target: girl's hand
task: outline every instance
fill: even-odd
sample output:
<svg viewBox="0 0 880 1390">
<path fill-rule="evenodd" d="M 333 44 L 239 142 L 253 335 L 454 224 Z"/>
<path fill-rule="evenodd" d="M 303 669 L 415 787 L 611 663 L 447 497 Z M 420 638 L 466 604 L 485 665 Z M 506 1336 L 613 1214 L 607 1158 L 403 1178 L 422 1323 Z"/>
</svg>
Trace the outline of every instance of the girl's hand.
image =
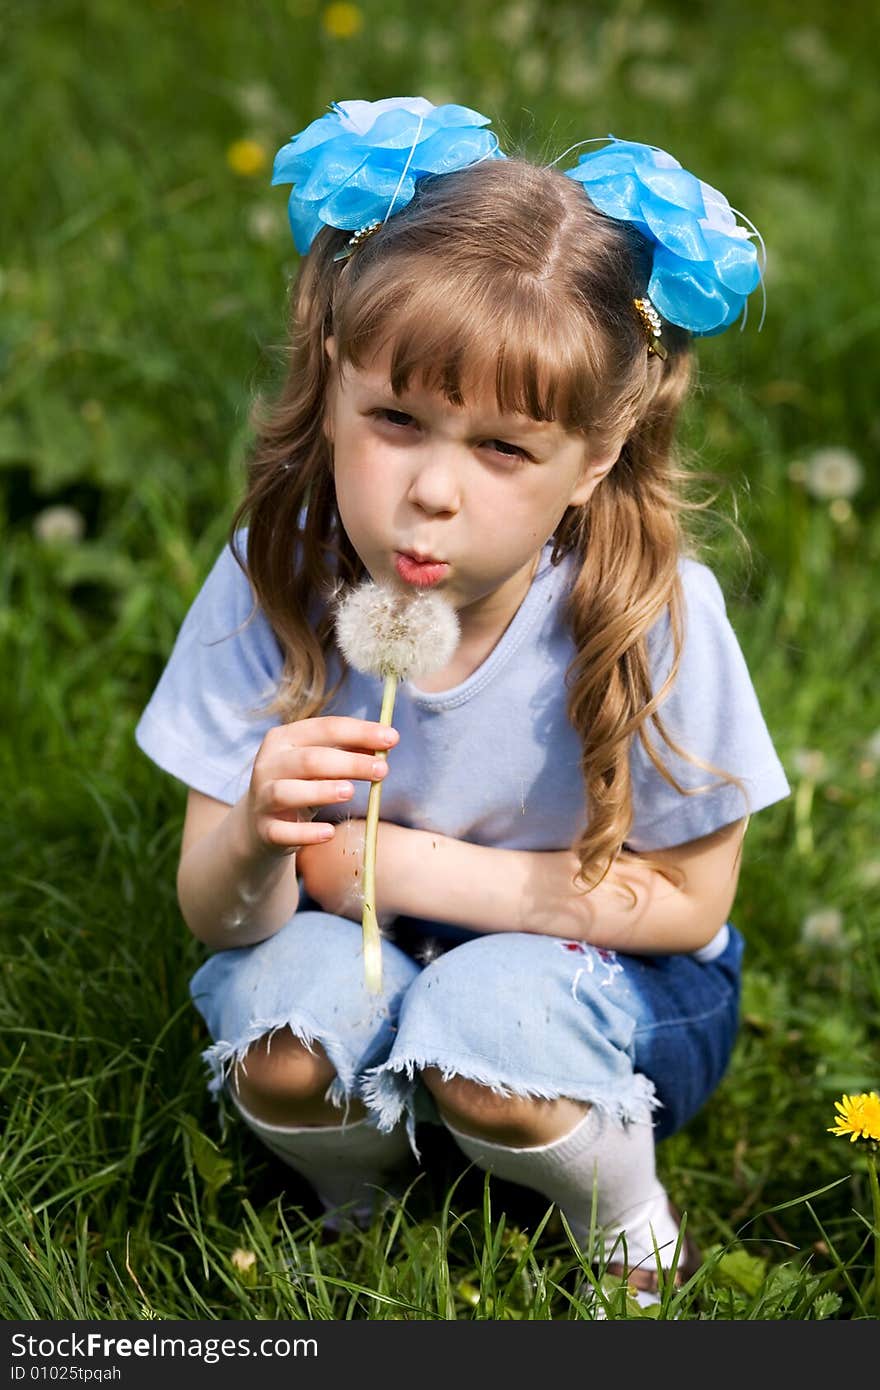
<svg viewBox="0 0 880 1390">
<path fill-rule="evenodd" d="M 297 870 L 308 895 L 326 912 L 360 922 L 363 910 L 362 871 L 366 820 L 349 819 L 337 825 L 335 837 L 325 844 L 310 845 L 300 850 L 297 856 Z M 379 822 L 378 862 L 383 867 L 386 856 L 392 852 L 395 833 L 406 833 L 405 829 L 389 823 Z M 383 911 L 383 874 L 377 884 L 379 926 L 387 926 L 397 914 L 394 910 Z"/>
<path fill-rule="evenodd" d="M 386 725 L 345 716 L 328 716 L 277 726 L 267 731 L 256 757 L 246 800 L 248 828 L 254 850 L 276 856 L 290 855 L 304 846 L 331 842 L 336 830 L 331 824 L 314 818 L 319 806 L 344 804 L 354 794 L 353 780 L 380 781 L 387 773 L 387 762 L 374 756 L 376 750 L 388 750 L 396 744 L 400 735 Z"/>
</svg>

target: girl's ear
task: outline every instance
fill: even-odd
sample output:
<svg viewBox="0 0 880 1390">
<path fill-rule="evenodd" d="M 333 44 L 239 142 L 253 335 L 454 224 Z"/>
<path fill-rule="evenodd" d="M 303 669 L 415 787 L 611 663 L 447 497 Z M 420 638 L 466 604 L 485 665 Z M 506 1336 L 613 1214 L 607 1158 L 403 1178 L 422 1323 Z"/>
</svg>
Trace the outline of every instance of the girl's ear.
<svg viewBox="0 0 880 1390">
<path fill-rule="evenodd" d="M 336 361 L 336 344 L 333 336 L 328 335 L 323 342 L 330 365 L 330 377 L 325 395 L 324 411 L 322 421 L 322 430 L 329 443 L 333 444 L 333 431 L 331 418 L 333 406 L 333 394 L 332 371 Z"/>
<path fill-rule="evenodd" d="M 595 489 L 602 480 L 611 470 L 619 457 L 622 445 L 616 444 L 602 454 L 591 458 L 585 465 L 580 478 L 572 492 L 569 501 L 569 506 L 582 505 L 587 502 Z"/>
</svg>

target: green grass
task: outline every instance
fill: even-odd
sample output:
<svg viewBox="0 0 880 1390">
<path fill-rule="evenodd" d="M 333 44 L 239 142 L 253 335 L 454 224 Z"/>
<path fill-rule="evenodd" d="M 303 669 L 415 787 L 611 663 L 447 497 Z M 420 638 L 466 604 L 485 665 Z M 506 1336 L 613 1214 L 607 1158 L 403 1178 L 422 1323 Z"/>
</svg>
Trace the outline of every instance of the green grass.
<svg viewBox="0 0 880 1390">
<path fill-rule="evenodd" d="M 880 315 L 874 243 L 880 200 L 874 144 L 879 105 L 867 6 L 850 10 L 843 26 L 821 4 L 559 4 L 464 7 L 363 4 L 364 29 L 350 42 L 328 37 L 310 0 L 232 5 L 47 1 L 0 10 L 8 54 L 0 72 L 4 241 L 0 249 L 0 705 L 6 713 L 0 749 L 0 860 L 1 1313 L 7 1318 L 588 1318 L 579 1290 L 582 1270 L 564 1231 L 537 1198 L 463 1170 L 435 1135 L 432 1169 L 364 1235 L 322 1244 L 312 1195 L 207 1097 L 199 1052 L 206 1041 L 186 989 L 202 951 L 182 926 L 173 892 L 184 792 L 140 755 L 131 736 L 186 610 L 221 545 L 240 488 L 251 393 L 274 380 L 286 281 L 296 268 L 280 189 L 233 175 L 224 161 L 228 144 L 247 134 L 273 151 L 335 98 L 418 92 L 475 106 L 535 153 L 552 158 L 577 140 L 609 132 L 668 148 L 755 219 L 769 246 L 767 320 L 700 345 L 701 380 L 684 428 L 694 461 L 727 480 L 706 530 L 706 557 L 718 574 L 794 796 L 753 819 L 734 917 L 747 940 L 742 1029 L 728 1075 L 700 1116 L 658 1150 L 662 1176 L 708 1261 L 660 1315 L 708 1319 L 858 1319 L 876 1315 L 866 1158 L 827 1131 L 838 1095 L 878 1087 L 880 895 L 876 661 L 880 420 L 873 363 Z M 826 445 L 853 449 L 866 475 L 848 512 L 810 494 L 789 468 Z M 42 508 L 73 506 L 86 526 L 79 543 L 47 545 L 33 531 Z M 824 944 L 802 931 L 806 917 L 824 908 L 840 913 L 840 931 Z M 826 765 L 810 779 L 802 751 L 822 752 Z M 748 557 L 727 524 L 735 516 L 752 546 Z M 232 1264 L 236 1248 L 257 1255 L 249 1271 Z"/>
</svg>

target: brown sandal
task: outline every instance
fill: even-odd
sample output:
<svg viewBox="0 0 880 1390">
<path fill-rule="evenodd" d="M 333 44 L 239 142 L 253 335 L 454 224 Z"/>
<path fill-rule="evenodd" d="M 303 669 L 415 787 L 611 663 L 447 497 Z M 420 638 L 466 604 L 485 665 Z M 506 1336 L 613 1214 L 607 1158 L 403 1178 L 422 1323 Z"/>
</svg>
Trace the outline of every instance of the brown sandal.
<svg viewBox="0 0 880 1390">
<path fill-rule="evenodd" d="M 626 1282 L 640 1291 L 655 1294 L 660 1293 L 658 1274 L 656 1268 L 637 1267 L 629 1270 L 622 1262 L 612 1262 L 605 1267 L 605 1273 L 613 1278 L 625 1278 Z M 702 1265 L 702 1256 L 699 1248 L 686 1231 L 683 1238 L 678 1264 L 673 1277 L 674 1286 L 679 1289 Z M 678 1226 L 681 1220 L 679 1212 L 670 1201 L 669 1211 Z"/>
</svg>

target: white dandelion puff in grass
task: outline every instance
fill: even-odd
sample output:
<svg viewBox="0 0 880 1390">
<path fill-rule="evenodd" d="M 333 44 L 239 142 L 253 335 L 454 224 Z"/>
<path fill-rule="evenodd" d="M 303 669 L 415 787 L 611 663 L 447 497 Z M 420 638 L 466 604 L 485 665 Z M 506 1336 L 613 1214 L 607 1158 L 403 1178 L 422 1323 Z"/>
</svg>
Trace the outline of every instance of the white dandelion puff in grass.
<svg viewBox="0 0 880 1390">
<path fill-rule="evenodd" d="M 813 946 L 839 946 L 843 944 L 843 918 L 840 911 L 833 907 L 826 907 L 810 913 L 803 921 L 800 934 L 803 944 Z"/>
<path fill-rule="evenodd" d="M 449 601 L 433 591 L 406 595 L 388 585 L 365 581 L 338 599 L 335 614 L 336 641 L 348 665 L 363 673 L 381 678 L 384 683 L 379 723 L 391 725 L 398 683 L 439 670 L 451 660 L 459 641 L 460 630 L 457 615 Z M 372 782 L 369 792 L 364 845 L 362 922 L 365 977 L 368 989 L 375 994 L 381 990 L 381 945 L 375 898 L 375 863 L 382 782 Z M 378 751 L 376 757 L 388 756 L 384 751 Z"/>
<path fill-rule="evenodd" d="M 41 510 L 33 519 L 33 531 L 38 541 L 45 545 L 66 545 L 79 543 L 85 535 L 85 520 L 81 513 L 69 506 L 58 504 Z"/>
<path fill-rule="evenodd" d="M 821 500 L 850 499 L 860 490 L 864 476 L 862 464 L 850 450 L 842 447 L 828 447 L 817 450 L 804 461 L 803 481 L 807 491 L 814 497 Z"/>
<path fill-rule="evenodd" d="M 256 1253 L 252 1250 L 236 1247 L 230 1254 L 230 1263 L 238 1273 L 246 1275 L 256 1270 L 257 1262 Z"/>
<path fill-rule="evenodd" d="M 854 512 L 851 503 L 846 498 L 834 498 L 829 505 L 829 515 L 834 522 L 841 525 L 847 523 L 853 518 Z"/>
<path fill-rule="evenodd" d="M 248 232 L 253 239 L 260 242 L 271 242 L 279 238 L 284 228 L 284 221 L 278 214 L 278 210 L 276 206 L 265 203 L 258 203 L 251 208 L 247 215 L 246 223 Z"/>
<path fill-rule="evenodd" d="M 236 103 L 243 114 L 250 119 L 256 121 L 271 121 L 275 119 L 278 109 L 278 99 L 272 87 L 261 81 L 254 81 L 242 85 L 234 93 Z"/>
<path fill-rule="evenodd" d="M 862 863 L 857 871 L 857 878 L 862 887 L 871 889 L 880 887 L 880 859 L 874 858 Z"/>
<path fill-rule="evenodd" d="M 828 758 L 823 750 L 810 748 L 801 748 L 793 751 L 791 755 L 791 766 L 795 773 L 800 777 L 816 782 L 822 781 L 828 777 L 830 771 Z"/>
</svg>

